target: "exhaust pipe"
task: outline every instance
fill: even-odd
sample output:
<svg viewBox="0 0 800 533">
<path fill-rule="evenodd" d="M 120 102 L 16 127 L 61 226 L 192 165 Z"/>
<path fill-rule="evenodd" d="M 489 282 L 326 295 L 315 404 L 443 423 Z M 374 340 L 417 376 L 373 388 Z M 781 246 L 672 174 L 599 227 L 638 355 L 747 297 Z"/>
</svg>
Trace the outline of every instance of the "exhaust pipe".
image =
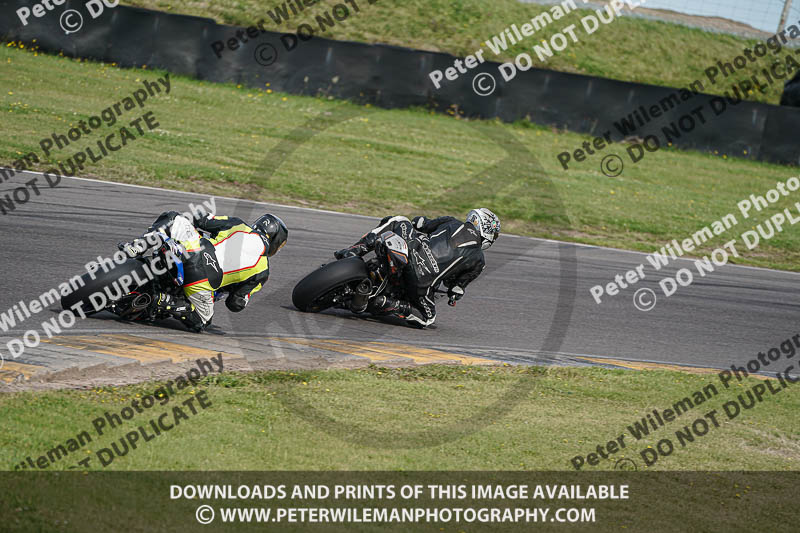
<svg viewBox="0 0 800 533">
<path fill-rule="evenodd" d="M 147 308 L 152 302 L 152 299 L 149 294 L 143 293 L 135 297 L 131 305 L 132 311 L 140 311 Z"/>
<path fill-rule="evenodd" d="M 371 280 L 368 278 L 363 279 L 355 289 L 356 293 L 351 300 L 350 307 L 351 311 L 355 313 L 363 313 L 367 308 L 369 300 L 369 295 L 371 294 L 373 287 Z"/>
</svg>

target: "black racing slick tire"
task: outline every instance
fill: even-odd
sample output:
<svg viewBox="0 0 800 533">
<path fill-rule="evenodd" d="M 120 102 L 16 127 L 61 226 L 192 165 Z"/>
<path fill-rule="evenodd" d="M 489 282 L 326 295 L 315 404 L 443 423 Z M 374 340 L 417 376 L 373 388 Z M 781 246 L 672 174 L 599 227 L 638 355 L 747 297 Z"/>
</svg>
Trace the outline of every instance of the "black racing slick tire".
<svg viewBox="0 0 800 533">
<path fill-rule="evenodd" d="M 141 260 L 129 259 L 125 263 L 117 264 L 106 272 L 99 266 L 94 273 L 94 278 L 88 272 L 81 277 L 81 286 L 76 290 L 61 298 L 62 309 L 67 310 L 79 304 L 84 313 L 89 314 L 98 312 L 129 292 L 139 287 L 138 280 L 149 280 L 145 265 Z M 126 285 L 118 282 L 127 275 L 132 281 Z M 92 300 L 93 295 L 97 295 L 92 302 Z M 122 281 L 127 282 L 128 278 Z"/>
<path fill-rule="evenodd" d="M 368 274 L 364 261 L 355 256 L 324 265 L 303 278 L 295 287 L 292 294 L 292 300 L 295 307 L 304 312 L 319 312 L 331 306 L 332 302 L 328 301 L 325 296 L 347 284 L 367 278 Z"/>
</svg>

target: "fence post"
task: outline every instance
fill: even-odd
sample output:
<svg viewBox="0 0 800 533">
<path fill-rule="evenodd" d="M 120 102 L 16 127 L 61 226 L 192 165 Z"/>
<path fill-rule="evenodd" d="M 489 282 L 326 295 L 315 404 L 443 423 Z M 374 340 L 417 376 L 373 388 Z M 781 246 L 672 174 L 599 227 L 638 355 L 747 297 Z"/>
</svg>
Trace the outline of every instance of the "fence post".
<svg viewBox="0 0 800 533">
<path fill-rule="evenodd" d="M 792 0 L 785 0 L 785 3 L 778 27 L 777 32 L 781 32 L 783 29 L 786 23 L 792 3 Z"/>
</svg>

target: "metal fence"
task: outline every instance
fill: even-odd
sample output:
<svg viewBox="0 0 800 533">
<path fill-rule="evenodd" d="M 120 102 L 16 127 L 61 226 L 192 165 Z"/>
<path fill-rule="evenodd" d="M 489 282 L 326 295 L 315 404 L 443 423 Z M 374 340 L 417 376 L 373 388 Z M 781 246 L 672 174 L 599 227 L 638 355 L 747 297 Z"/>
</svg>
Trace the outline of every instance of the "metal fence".
<svg viewBox="0 0 800 533">
<path fill-rule="evenodd" d="M 641 5 L 632 10 L 626 9 L 624 15 L 676 23 L 718 33 L 727 33 L 749 37 L 760 38 L 776 33 L 784 26 L 796 23 L 800 20 L 800 0 L 704 0 L 700 2 L 696 0 L 639 0 Z M 579 7 L 588 7 L 595 8 L 602 7 L 604 0 L 591 0 L 587 3 L 576 1 Z M 557 0 L 519 0 L 524 3 L 533 3 L 547 5 L 555 4 Z"/>
</svg>

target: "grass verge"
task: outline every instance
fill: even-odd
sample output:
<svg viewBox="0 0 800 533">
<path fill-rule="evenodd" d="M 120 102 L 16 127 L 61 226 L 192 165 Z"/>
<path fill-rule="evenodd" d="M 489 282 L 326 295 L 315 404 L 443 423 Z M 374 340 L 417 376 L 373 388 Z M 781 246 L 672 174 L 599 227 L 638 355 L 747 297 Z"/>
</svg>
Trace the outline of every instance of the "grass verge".
<svg viewBox="0 0 800 533">
<path fill-rule="evenodd" d="M 703 78 L 703 71 L 721 60 L 730 61 L 758 42 L 730 35 L 711 33 L 670 23 L 626 17 L 619 18 L 588 35 L 582 30 L 580 19 L 595 12 L 589 9 L 577 9 L 495 56 L 483 43 L 513 24 L 520 26 L 549 9 L 545 6 L 523 3 L 516 0 L 406 0 L 402 1 L 382 0 L 372 3 L 360 0 L 358 13 L 352 8 L 349 17 L 326 30 L 321 36 L 333 39 L 399 45 L 417 49 L 446 52 L 463 57 L 483 48 L 487 59 L 502 62 L 512 60 L 523 51 L 532 54 L 532 46 L 575 23 L 580 40 L 537 67 L 636 82 L 684 88 L 694 80 Z M 209 2 L 158 0 L 132 0 L 127 4 L 170 12 L 209 17 L 220 23 L 251 27 L 261 21 L 266 29 L 283 32 L 296 30 L 298 25 L 306 23 L 318 29 L 317 17 L 324 17 L 339 0 L 319 0 L 295 16 L 288 10 L 289 19 L 276 15 L 276 9 L 285 5 L 280 1 L 260 2 L 256 0 Z M 760 61 L 752 63 L 724 80 L 723 84 L 708 85 L 706 93 L 721 94 L 733 83 L 749 79 L 767 65 L 772 57 L 771 52 Z M 752 90 L 747 99 L 778 104 L 783 84 L 773 84 L 765 93 Z M 214 54 L 209 43 L 208 54 Z M 271 13 L 281 21 L 277 24 Z M 578 8 L 584 5 L 577 0 Z"/>
<path fill-rule="evenodd" d="M 627 447 L 583 471 L 611 470 L 622 456 L 635 460 L 640 470 L 647 469 L 639 452 L 669 437 L 676 449 L 647 470 L 794 470 L 798 469 L 800 388 L 786 387 L 729 420 L 722 406 L 764 381 L 748 380 L 724 389 L 715 375 L 698 375 L 664 371 L 635 372 L 597 368 L 577 368 L 424 366 L 411 369 L 371 368 L 353 371 L 265 372 L 219 375 L 170 396 L 166 405 L 157 404 L 99 436 L 92 423 L 105 412 L 115 413 L 159 389 L 162 383 L 88 390 L 0 395 L 0 408 L 4 414 L 4 430 L 0 438 L 0 463 L 9 470 L 30 456 L 32 461 L 85 430 L 94 439 L 51 464 L 48 469 L 64 470 L 89 457 L 88 470 L 572 470 L 572 457 L 588 454 L 624 433 Z M 639 441 L 628 427 L 656 409 L 661 412 L 712 383 L 719 391 Z M 98 457 L 123 449 L 120 438 L 166 413 L 164 423 L 171 426 L 176 405 L 188 415 L 173 428 L 113 459 L 105 468 Z M 710 431 L 681 446 L 675 433 L 702 418 L 709 421 Z M 203 394 L 211 405 L 192 414 L 184 402 Z M 719 428 L 703 416 L 715 409 Z"/>
<path fill-rule="evenodd" d="M 0 137 L 0 161 L 9 165 L 31 151 L 43 160 L 35 167 L 44 171 L 88 146 L 96 148 L 96 142 L 125 124 L 150 110 L 160 126 L 82 171 L 79 175 L 129 183 L 383 216 L 388 213 L 460 215 L 480 203 L 500 214 L 507 232 L 624 248 L 649 252 L 674 239 L 682 240 L 731 212 L 741 223 L 695 251 L 699 258 L 796 201 L 791 195 L 744 221 L 735 205 L 752 194 L 762 194 L 793 174 L 792 168 L 718 156 L 665 149 L 649 155 L 614 179 L 600 172 L 600 158 L 613 151 L 622 154 L 624 145 L 613 145 L 601 154 L 563 171 L 555 155 L 581 146 L 584 136 L 557 132 L 525 122 L 510 125 L 494 121 L 469 121 L 424 110 L 383 110 L 339 101 L 274 93 L 268 86 L 259 90 L 171 76 L 171 92 L 148 99 L 143 108 L 129 111 L 114 126 L 104 126 L 46 159 L 38 142 L 54 133 L 62 134 L 141 88 L 143 79 L 153 82 L 165 73 L 142 69 L 121 70 L 112 65 L 62 58 L 7 46 L 0 48 L 6 90 L 0 92 L 0 112 L 6 134 Z M 788 229 L 733 262 L 795 270 L 800 258 L 800 234 Z"/>
</svg>

